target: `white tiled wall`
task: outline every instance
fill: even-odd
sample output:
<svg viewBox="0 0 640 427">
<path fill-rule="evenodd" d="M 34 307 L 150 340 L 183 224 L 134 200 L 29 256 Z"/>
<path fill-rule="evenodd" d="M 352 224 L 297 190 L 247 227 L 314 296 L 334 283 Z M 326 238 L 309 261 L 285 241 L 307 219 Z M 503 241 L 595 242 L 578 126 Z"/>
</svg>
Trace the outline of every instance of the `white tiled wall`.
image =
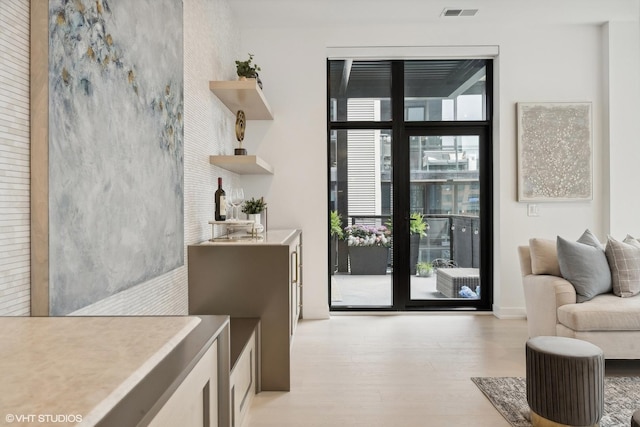
<svg viewBox="0 0 640 427">
<path fill-rule="evenodd" d="M 77 315 L 171 315 L 188 313 L 186 246 L 210 238 L 211 230 L 207 222 L 213 218 L 213 195 L 220 175 L 228 189 L 239 179 L 236 175 L 210 165 L 208 159 L 210 154 L 231 154 L 235 139 L 234 128 L 235 118 L 208 89 L 208 80 L 234 80 L 239 38 L 227 0 L 184 0 L 184 62 L 185 144 L 184 148 L 185 234 L 185 265 L 170 272 L 76 311 Z M 0 86 L 0 247 L 0 315 L 29 315 L 29 172 L 28 85 L 29 75 L 28 0 L 0 0 Z M 21 88 L 4 90 L 7 80 Z M 8 128 L 15 129 L 16 136 L 7 136 Z"/>
<path fill-rule="evenodd" d="M 0 0 L 0 251 L 0 315 L 30 315 L 30 200 L 29 196 L 30 186 L 29 164 L 30 160 L 29 141 L 30 136 L 29 125 L 29 0 Z"/>
</svg>

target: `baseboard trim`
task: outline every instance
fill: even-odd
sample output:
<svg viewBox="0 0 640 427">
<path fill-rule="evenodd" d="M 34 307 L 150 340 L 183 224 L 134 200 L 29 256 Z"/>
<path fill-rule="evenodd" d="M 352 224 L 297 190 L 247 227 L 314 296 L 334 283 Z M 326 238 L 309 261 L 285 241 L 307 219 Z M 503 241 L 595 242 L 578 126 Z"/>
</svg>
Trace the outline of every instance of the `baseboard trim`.
<svg viewBox="0 0 640 427">
<path fill-rule="evenodd" d="M 501 307 L 494 304 L 493 307 L 493 314 L 499 319 L 507 320 L 510 319 L 526 319 L 526 311 L 524 307 Z"/>
</svg>

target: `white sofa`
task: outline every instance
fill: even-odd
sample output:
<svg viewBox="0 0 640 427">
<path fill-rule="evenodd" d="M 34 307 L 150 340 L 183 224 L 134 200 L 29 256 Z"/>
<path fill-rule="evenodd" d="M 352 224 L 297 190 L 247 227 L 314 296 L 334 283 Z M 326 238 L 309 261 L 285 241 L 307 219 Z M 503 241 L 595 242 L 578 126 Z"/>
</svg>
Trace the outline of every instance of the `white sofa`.
<svg viewBox="0 0 640 427">
<path fill-rule="evenodd" d="M 602 349 L 606 359 L 640 359 L 640 295 L 624 298 L 608 293 L 598 295 L 588 301 L 578 303 L 575 288 L 570 282 L 561 277 L 547 274 L 533 274 L 531 254 L 529 246 L 522 246 L 518 248 L 523 279 L 529 336 L 561 336 L 580 339 L 593 343 Z"/>
</svg>

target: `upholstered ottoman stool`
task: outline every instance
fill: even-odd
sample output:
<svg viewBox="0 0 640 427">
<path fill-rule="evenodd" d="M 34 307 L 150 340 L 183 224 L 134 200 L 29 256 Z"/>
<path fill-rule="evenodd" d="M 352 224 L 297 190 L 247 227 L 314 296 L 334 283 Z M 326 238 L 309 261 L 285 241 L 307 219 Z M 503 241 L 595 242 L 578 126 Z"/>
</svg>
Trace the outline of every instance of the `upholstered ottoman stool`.
<svg viewBox="0 0 640 427">
<path fill-rule="evenodd" d="M 585 341 L 570 338 L 551 336 L 539 336 L 528 340 L 526 346 L 526 371 L 527 399 L 531 412 L 531 421 L 534 426 L 556 426 L 560 425 L 581 426 L 592 426 L 598 424 L 604 412 L 604 352 L 598 347 Z"/>
</svg>

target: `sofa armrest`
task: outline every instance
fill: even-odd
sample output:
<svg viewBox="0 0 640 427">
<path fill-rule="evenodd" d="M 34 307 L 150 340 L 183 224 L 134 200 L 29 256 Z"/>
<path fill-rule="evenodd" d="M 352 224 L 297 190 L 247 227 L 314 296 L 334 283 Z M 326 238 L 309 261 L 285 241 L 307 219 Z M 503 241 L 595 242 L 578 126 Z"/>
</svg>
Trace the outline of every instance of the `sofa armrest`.
<svg viewBox="0 0 640 427">
<path fill-rule="evenodd" d="M 527 316 L 527 321 L 529 336 L 532 337 L 544 335 L 547 336 L 556 336 L 556 325 L 558 321 L 557 309 L 563 305 L 576 303 L 576 291 L 572 284 L 563 278 L 549 275 L 530 275 L 523 276 L 523 283 Z"/>
<path fill-rule="evenodd" d="M 529 246 L 519 246 L 518 249 L 519 260 L 520 260 L 521 273 L 523 277 L 532 274 L 532 266 L 530 248 Z"/>
</svg>

